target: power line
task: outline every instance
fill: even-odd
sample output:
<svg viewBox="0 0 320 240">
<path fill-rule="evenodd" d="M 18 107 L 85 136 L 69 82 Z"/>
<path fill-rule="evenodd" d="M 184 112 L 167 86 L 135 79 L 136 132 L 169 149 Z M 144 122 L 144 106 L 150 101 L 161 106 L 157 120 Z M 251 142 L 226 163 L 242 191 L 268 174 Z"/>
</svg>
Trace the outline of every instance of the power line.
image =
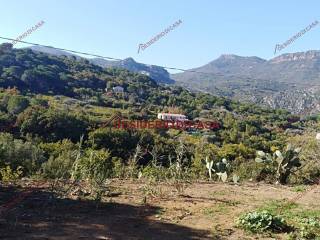
<svg viewBox="0 0 320 240">
<path fill-rule="evenodd" d="M 0 39 L 8 40 L 13 41 L 19 42 L 31 45 L 44 47 L 73 53 L 78 54 L 80 54 L 88 56 L 96 57 L 104 59 L 112 60 L 117 61 L 123 61 L 124 59 L 109 57 L 95 54 L 91 53 L 84 52 L 73 50 L 56 47 L 46 45 L 35 43 L 28 42 L 0 36 Z M 148 65 L 165 68 L 165 69 L 176 70 L 184 72 L 198 73 L 201 74 L 216 76 L 222 76 L 227 77 L 227 75 L 226 74 L 218 73 L 209 73 L 192 70 L 188 70 L 175 67 L 171 67 L 158 65 L 149 64 L 141 63 L 140 64 Z M 242 76 L 238 75 L 240 76 L 235 76 L 239 78 L 244 78 L 256 81 L 259 80 L 266 80 L 264 79 L 257 79 L 247 76 Z"/>
<path fill-rule="evenodd" d="M 95 57 L 111 60 L 119 61 L 123 61 L 124 59 L 109 57 L 99 55 L 85 52 L 78 51 L 67 49 L 57 47 L 49 46 L 41 44 L 28 42 L 14 39 L 0 36 L 0 39 L 8 40 L 13 41 L 19 42 L 31 45 L 44 47 L 73 53 L 78 54 Z M 158 65 L 152 65 L 154 66 L 161 67 L 166 69 L 175 70 L 186 72 L 198 73 L 202 74 L 213 75 L 217 76 L 218 75 L 224 76 L 222 74 L 216 73 L 208 73 L 191 70 L 189 70 L 173 67 L 162 66 Z M 150 65 L 150 64 L 141 63 L 141 64 Z"/>
<path fill-rule="evenodd" d="M 102 58 L 113 60 L 121 61 L 123 59 L 120 59 L 109 57 L 102 56 L 94 54 L 83 52 L 72 50 L 61 48 L 50 46 L 45 45 L 41 44 L 34 43 L 18 40 L 10 38 L 2 37 L 0 35 L 0 39 L 9 40 L 10 40 L 27 44 L 36 46 L 40 46 L 48 48 L 70 52 L 78 54 L 81 54 L 91 56 Z"/>
</svg>

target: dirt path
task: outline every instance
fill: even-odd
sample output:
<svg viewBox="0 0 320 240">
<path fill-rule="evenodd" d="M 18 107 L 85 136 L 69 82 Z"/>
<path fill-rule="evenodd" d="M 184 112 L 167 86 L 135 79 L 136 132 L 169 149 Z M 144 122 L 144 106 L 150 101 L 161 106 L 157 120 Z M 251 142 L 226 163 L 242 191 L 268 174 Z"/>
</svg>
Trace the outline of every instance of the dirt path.
<svg viewBox="0 0 320 240">
<path fill-rule="evenodd" d="M 30 195 L 26 196 L 24 200 L 5 214 L 0 217 L 0 239 L 48 239 L 52 240 L 73 239 L 123 239 L 127 240 L 136 239 L 172 239 L 176 240 L 213 239 L 275 239 L 270 237 L 249 235 L 236 227 L 233 220 L 242 213 L 259 207 L 272 200 L 285 201 L 292 199 L 299 194 L 289 187 L 261 184 L 243 184 L 239 186 L 219 183 L 196 183 L 185 186 L 180 185 L 133 183 L 126 181 L 114 181 L 111 185 L 114 193 L 97 206 L 94 201 L 72 197 L 61 199 L 54 197 L 50 191 L 46 188 L 34 192 Z M 298 200 L 298 204 L 307 209 L 320 209 L 320 194 L 320 187 L 313 189 Z M 0 206 L 20 195 L 16 192 L 23 189 L 0 187 Z M 276 235 L 276 239 L 282 239 L 283 235 Z"/>
</svg>

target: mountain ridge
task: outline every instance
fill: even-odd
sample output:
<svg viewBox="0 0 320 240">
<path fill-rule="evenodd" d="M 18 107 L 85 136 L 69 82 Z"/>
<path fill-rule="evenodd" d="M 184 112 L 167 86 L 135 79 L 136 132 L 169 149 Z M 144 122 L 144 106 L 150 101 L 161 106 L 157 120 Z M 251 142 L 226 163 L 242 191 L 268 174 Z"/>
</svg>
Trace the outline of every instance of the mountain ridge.
<svg viewBox="0 0 320 240">
<path fill-rule="evenodd" d="M 126 58 L 120 61 L 112 61 L 101 58 L 84 58 L 93 64 L 103 67 L 110 67 L 126 69 L 127 70 L 138 73 L 145 74 L 159 83 L 169 84 L 173 84 L 174 82 L 170 77 L 169 72 L 165 68 L 153 65 L 150 65 L 137 62 L 131 57 Z M 31 46 L 30 49 L 37 52 L 42 52 L 53 55 L 58 56 L 74 57 L 79 60 L 83 57 L 81 57 L 75 54 L 72 54 L 68 52 L 51 48 L 38 46 Z"/>
<path fill-rule="evenodd" d="M 320 112 L 320 108 L 311 106 L 320 106 L 319 93 L 313 94 L 312 89 L 320 86 L 320 50 L 310 50 L 305 52 L 289 53 L 282 54 L 268 60 L 253 56 L 245 57 L 232 54 L 223 54 L 216 59 L 204 65 L 192 70 L 211 74 L 199 74 L 187 72 L 170 75 L 178 84 L 193 90 L 208 92 L 216 95 L 229 97 L 237 100 L 257 103 L 274 108 L 284 108 L 298 114 L 305 114 L 307 109 L 309 114 Z M 287 99 L 280 97 L 282 92 Z"/>
<path fill-rule="evenodd" d="M 320 87 L 320 50 L 308 50 L 310 51 L 291 53 L 285 53 L 267 60 L 256 56 L 241 56 L 233 54 L 222 54 L 217 58 L 200 67 L 189 69 L 196 72 L 186 72 L 174 74 L 170 74 L 166 69 L 160 66 L 150 65 L 136 62 L 132 57 L 127 58 L 121 61 L 111 61 L 99 58 L 86 59 L 91 63 L 103 67 L 122 68 L 134 72 L 146 75 L 153 79 L 158 83 L 171 84 L 176 84 L 188 88 L 189 90 L 207 92 L 219 96 L 228 97 L 240 101 L 256 103 L 269 107 L 276 108 L 284 108 L 298 114 L 305 114 L 307 109 L 308 114 L 312 114 L 320 112 L 319 106 L 320 102 L 319 97 L 320 93 L 313 94 L 311 89 Z M 35 47 L 30 48 L 35 51 L 40 51 L 59 56 L 64 55 L 68 57 L 74 56 L 78 59 L 82 57 L 62 51 L 54 50 Z"/>
</svg>

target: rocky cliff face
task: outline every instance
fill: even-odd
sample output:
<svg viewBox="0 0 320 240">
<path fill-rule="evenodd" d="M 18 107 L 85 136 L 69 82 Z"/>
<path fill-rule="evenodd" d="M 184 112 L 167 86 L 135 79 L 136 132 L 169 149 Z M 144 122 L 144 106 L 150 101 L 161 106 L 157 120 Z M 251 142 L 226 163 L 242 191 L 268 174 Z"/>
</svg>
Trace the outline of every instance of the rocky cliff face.
<svg viewBox="0 0 320 240">
<path fill-rule="evenodd" d="M 315 89 L 303 89 L 301 90 L 297 90 L 281 92 L 277 93 L 273 95 L 263 97 L 261 103 L 267 106 L 274 108 L 274 109 L 279 108 L 286 109 L 293 113 L 300 114 L 315 114 L 320 112 L 320 93 L 315 91 Z"/>
<path fill-rule="evenodd" d="M 274 64 L 282 62 L 287 62 L 303 60 L 316 60 L 316 61 L 320 59 L 320 51 L 312 50 L 311 51 L 294 53 L 283 54 L 270 60 L 270 63 L 274 63 Z"/>
<path fill-rule="evenodd" d="M 289 110 L 294 113 L 311 114 L 320 112 L 319 105 L 319 92 L 314 91 L 320 87 L 320 51 L 311 50 L 313 51 L 284 54 L 269 60 L 265 60 L 257 57 L 243 57 L 230 54 L 220 56 L 219 58 L 199 68 L 192 70 L 208 73 L 206 74 L 184 73 L 171 75 L 178 83 L 191 89 L 209 92 L 217 95 L 230 97 L 242 101 L 248 101 L 261 104 L 275 108 L 284 108 Z"/>
</svg>

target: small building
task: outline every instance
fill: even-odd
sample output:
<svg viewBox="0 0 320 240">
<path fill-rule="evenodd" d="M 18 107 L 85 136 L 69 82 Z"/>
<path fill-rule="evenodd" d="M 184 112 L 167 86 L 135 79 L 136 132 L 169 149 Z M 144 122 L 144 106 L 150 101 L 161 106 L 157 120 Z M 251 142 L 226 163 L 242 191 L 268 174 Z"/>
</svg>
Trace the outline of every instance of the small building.
<svg viewBox="0 0 320 240">
<path fill-rule="evenodd" d="M 112 88 L 114 93 L 123 93 L 124 92 L 124 88 L 120 86 L 117 86 Z"/>
<path fill-rule="evenodd" d="M 158 113 L 158 114 L 157 118 L 163 120 L 167 120 L 182 121 L 186 121 L 188 120 L 186 116 L 182 114 L 178 114 L 164 113 Z"/>
<path fill-rule="evenodd" d="M 149 76 L 150 76 L 150 73 L 146 71 L 143 70 L 143 71 L 138 72 L 144 75 Z"/>
<path fill-rule="evenodd" d="M 317 133 L 316 136 L 316 138 L 319 142 L 320 140 L 320 133 Z"/>
</svg>

